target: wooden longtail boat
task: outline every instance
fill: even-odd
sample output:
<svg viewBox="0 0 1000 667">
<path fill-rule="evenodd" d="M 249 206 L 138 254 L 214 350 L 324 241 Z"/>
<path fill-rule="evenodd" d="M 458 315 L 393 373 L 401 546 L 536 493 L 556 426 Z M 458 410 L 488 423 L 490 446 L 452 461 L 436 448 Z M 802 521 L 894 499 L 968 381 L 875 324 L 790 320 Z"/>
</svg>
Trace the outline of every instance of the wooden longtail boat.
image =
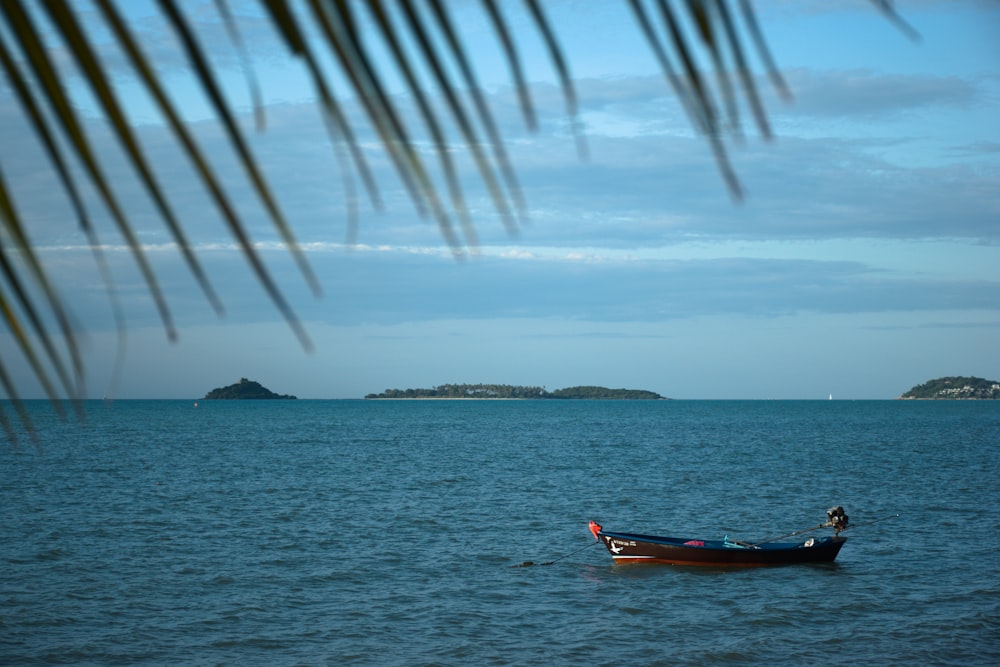
<svg viewBox="0 0 1000 667">
<path fill-rule="evenodd" d="M 751 543 L 725 538 L 721 540 L 707 540 L 606 531 L 596 522 L 590 521 L 590 530 L 596 539 L 603 542 L 616 564 L 635 563 L 656 563 L 724 567 L 752 567 L 806 563 L 833 562 L 847 539 L 838 534 L 847 527 L 848 519 L 842 507 L 828 509 L 828 522 L 783 536 L 790 537 L 825 527 L 834 527 L 836 535 L 828 537 L 811 538 L 795 542 L 778 542 L 776 538 L 756 543 Z"/>
</svg>

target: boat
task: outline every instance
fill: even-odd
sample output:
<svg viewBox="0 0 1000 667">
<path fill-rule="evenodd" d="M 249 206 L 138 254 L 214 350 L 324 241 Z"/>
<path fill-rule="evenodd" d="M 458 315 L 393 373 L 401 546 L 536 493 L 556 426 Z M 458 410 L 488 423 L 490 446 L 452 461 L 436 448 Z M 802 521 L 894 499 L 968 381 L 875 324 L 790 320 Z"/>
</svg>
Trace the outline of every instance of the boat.
<svg viewBox="0 0 1000 667">
<path fill-rule="evenodd" d="M 839 534 L 848 527 L 848 518 L 841 506 L 827 510 L 828 520 L 817 526 L 759 542 L 754 543 L 731 539 L 727 536 L 720 540 L 713 540 L 672 537 L 610 531 L 593 521 L 590 522 L 590 532 L 605 545 L 616 564 L 645 563 L 722 567 L 754 567 L 810 563 L 822 563 L 834 561 L 847 539 Z M 834 527 L 835 535 L 826 537 L 815 537 L 793 542 L 777 541 L 826 527 Z"/>
</svg>

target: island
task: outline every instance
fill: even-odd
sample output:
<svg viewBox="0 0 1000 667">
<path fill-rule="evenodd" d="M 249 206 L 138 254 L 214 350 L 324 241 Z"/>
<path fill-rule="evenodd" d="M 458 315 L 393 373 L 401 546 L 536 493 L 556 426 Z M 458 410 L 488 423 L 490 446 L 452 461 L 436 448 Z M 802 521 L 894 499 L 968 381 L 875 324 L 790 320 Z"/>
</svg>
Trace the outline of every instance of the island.
<svg viewBox="0 0 1000 667">
<path fill-rule="evenodd" d="M 604 399 L 627 400 L 669 400 L 652 391 L 631 389 L 613 389 L 597 386 L 579 386 L 556 390 L 549 392 L 544 387 L 497 384 L 446 384 L 428 389 L 386 389 L 383 393 L 366 395 L 365 399 Z"/>
<path fill-rule="evenodd" d="M 269 399 L 294 400 L 298 397 L 291 395 L 282 395 L 275 393 L 264 387 L 259 383 L 242 377 L 237 383 L 224 387 L 211 390 L 203 397 L 207 400 L 222 399 L 230 400 L 233 399 Z"/>
<path fill-rule="evenodd" d="M 1000 382 L 976 377 L 953 376 L 934 379 L 914 387 L 899 397 L 899 399 L 910 400 L 1000 400 Z"/>
</svg>

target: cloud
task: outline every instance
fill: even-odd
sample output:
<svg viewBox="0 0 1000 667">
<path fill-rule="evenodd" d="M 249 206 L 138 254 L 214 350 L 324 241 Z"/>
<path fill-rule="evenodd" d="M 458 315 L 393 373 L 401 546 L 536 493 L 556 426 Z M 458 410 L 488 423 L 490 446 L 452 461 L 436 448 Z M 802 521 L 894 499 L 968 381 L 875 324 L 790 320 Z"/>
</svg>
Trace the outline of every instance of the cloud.
<svg viewBox="0 0 1000 667">
<path fill-rule="evenodd" d="M 435 221 L 421 218 L 371 128 L 362 120 L 354 127 L 387 207 L 376 213 L 360 191 L 359 245 L 345 252 L 347 198 L 342 169 L 316 103 L 300 101 L 311 89 L 300 80 L 269 97 L 267 132 L 254 133 L 248 109 L 238 120 L 294 230 L 327 286 L 327 297 L 317 305 L 310 298 L 284 253 L 271 250 L 281 242 L 216 120 L 193 120 L 189 125 L 227 189 L 244 223 L 303 317 L 341 323 L 492 317 L 587 318 L 597 321 L 656 320 L 732 312 L 758 317 L 793 312 L 876 312 L 930 308 L 988 308 L 997 285 L 989 280 L 889 274 L 877 260 L 854 261 L 842 254 L 818 257 L 650 256 L 694 243 L 826 243 L 841 239 L 947 240 L 1000 244 L 996 135 L 948 120 L 990 110 L 992 90 L 986 78 L 799 67 L 786 73 L 797 98 L 793 105 L 768 104 L 779 135 L 775 143 L 762 142 L 749 127 L 745 143 L 731 142 L 730 156 L 751 197 L 743 204 L 732 204 L 706 141 L 698 137 L 660 75 L 587 76 L 576 82 L 591 158 L 581 162 L 570 132 L 561 90 L 545 81 L 532 85 L 540 122 L 539 133 L 527 132 L 510 86 L 492 86 L 487 93 L 528 202 L 529 219 L 515 238 L 507 233 L 466 148 L 451 128 L 452 151 L 481 244 L 478 258 L 455 262 Z M 145 120 L 135 127 L 159 179 L 236 322 L 275 315 L 233 245 L 232 236 L 166 127 Z M 11 96 L 0 96 L 0 145 L 4 145 L 4 172 L 36 243 L 51 248 L 80 246 L 83 238 L 49 165 Z M 182 317 L 200 322 L 214 317 L 175 254 L 159 216 L 103 120 L 91 116 L 85 121 L 123 203 Z M 92 268 L 75 268 L 76 261 L 91 262 L 89 252 L 46 252 L 63 276 L 76 277 L 67 288 L 86 321 L 106 322 L 106 298 Z M 289 65 L 266 23 L 250 13 L 240 23 L 268 78 Z M 151 12 L 137 23 L 164 72 L 186 72 L 171 37 L 156 35 L 163 22 Z M 238 62 L 208 3 L 196 29 L 231 74 Z M 438 160 L 409 98 L 394 97 L 444 198 Z M 114 256 L 130 312 L 151 321 L 130 259 Z M 106 244 L 123 243 L 103 205 L 82 176 L 88 207 Z M 361 115 L 349 95 L 342 100 L 352 119 Z M 226 84 L 244 90 L 238 75 Z"/>
<path fill-rule="evenodd" d="M 436 248 L 360 247 L 348 252 L 341 249 L 309 250 L 310 261 L 325 290 L 319 299 L 310 296 L 286 253 L 279 250 L 264 251 L 265 259 L 301 319 L 340 326 L 385 325 L 441 320 L 527 318 L 600 322 L 665 322 L 720 315 L 768 318 L 789 315 L 984 310 L 993 309 L 1000 286 L 996 280 L 947 274 L 906 272 L 857 261 L 744 256 L 662 257 L 573 252 L 559 254 L 487 249 L 481 256 L 458 262 Z M 222 321 L 230 325 L 274 320 L 274 308 L 238 253 L 232 250 L 206 250 L 200 253 L 229 313 Z M 65 296 L 87 330 L 103 330 L 112 325 L 105 290 L 87 266 L 90 258 L 82 251 L 71 252 L 51 250 L 46 258 L 73 285 Z M 150 255 L 181 328 L 219 322 L 174 253 Z M 126 252 L 108 253 L 126 311 L 132 326 L 156 326 L 157 316 Z"/>
<path fill-rule="evenodd" d="M 930 107 L 959 108 L 976 103 L 983 92 L 975 83 L 956 76 L 905 75 L 863 70 L 840 71 L 834 70 L 809 70 L 797 68 L 784 73 L 795 97 L 793 114 L 824 118 L 834 117 L 883 118 Z"/>
<path fill-rule="evenodd" d="M 527 134 L 509 86 L 491 90 L 489 103 L 500 123 L 529 206 L 530 224 L 522 230 L 521 240 L 534 244 L 621 247 L 668 244 L 695 238 L 783 239 L 864 237 L 881 238 L 958 237 L 995 241 L 995 197 L 986 196 L 996 185 L 997 167 L 971 163 L 994 155 L 991 140 L 961 141 L 934 149 L 949 159 L 915 165 L 898 157 L 912 154 L 929 155 L 926 136 L 902 134 L 895 117 L 928 109 L 944 110 L 984 104 L 984 92 L 976 85 L 960 78 L 798 69 L 789 74 L 798 99 L 792 107 L 774 106 L 779 142 L 767 144 L 751 135 L 745 145 L 731 144 L 730 157 L 751 195 L 746 204 L 733 206 L 705 141 L 697 137 L 661 77 L 645 75 L 582 79 L 578 86 L 591 158 L 580 162 L 570 136 L 561 93 L 549 83 L 534 86 L 542 130 Z M 288 102 L 269 105 L 267 132 L 256 134 L 247 114 L 240 123 L 299 238 L 307 242 L 348 239 L 348 198 L 342 169 L 315 103 Z M 422 221 L 370 127 L 360 121 L 355 129 L 386 203 L 386 212 L 376 214 L 355 179 L 361 213 L 360 242 L 424 246 L 442 237 L 434 221 Z M 47 244 L 78 233 L 66 202 L 47 194 L 59 188 L 32 135 L 11 107 L 1 104 L 3 144 L 24 166 L 9 176 L 27 204 L 36 241 Z M 138 128 L 162 186 L 168 191 L 194 243 L 229 241 L 230 235 L 186 158 L 174 148 L 169 130 L 149 123 Z M 271 240 L 277 237 L 217 121 L 197 121 L 190 125 L 232 194 L 232 200 L 256 240 Z M 103 121 L 90 120 L 87 127 L 108 163 L 109 178 L 121 190 L 125 205 L 149 242 L 166 241 L 162 224 L 129 165 L 122 161 Z M 482 244 L 508 243 L 510 239 L 462 143 L 452 133 L 453 151 Z M 881 122 L 853 126 L 867 129 L 831 132 L 828 125 L 874 118 Z M 440 173 L 436 153 L 428 148 L 421 153 L 431 173 Z M 101 222 L 108 220 L 102 205 L 91 193 L 87 202 Z M 404 119 L 416 118 L 411 102 L 397 97 Z M 251 35 L 264 25 L 250 16 L 247 29 Z M 427 146 L 419 122 L 409 122 L 417 137 Z M 360 115 L 347 98 L 348 111 L 354 119 Z M 447 196 L 443 181 L 436 177 L 440 194 Z M 103 236 L 117 235 L 105 222 Z M 273 45 L 260 47 L 265 60 Z"/>
<path fill-rule="evenodd" d="M 955 155 L 964 156 L 991 156 L 1000 152 L 1000 142 L 996 141 L 979 141 L 972 143 L 953 147 L 952 151 Z"/>
</svg>

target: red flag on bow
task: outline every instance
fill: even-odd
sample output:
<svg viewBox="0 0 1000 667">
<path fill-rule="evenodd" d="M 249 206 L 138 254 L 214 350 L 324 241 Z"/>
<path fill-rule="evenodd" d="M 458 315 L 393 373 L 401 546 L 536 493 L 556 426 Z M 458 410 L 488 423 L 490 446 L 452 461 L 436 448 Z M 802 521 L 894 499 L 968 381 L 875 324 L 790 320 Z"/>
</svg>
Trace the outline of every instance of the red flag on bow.
<svg viewBox="0 0 1000 667">
<path fill-rule="evenodd" d="M 594 521 L 592 519 L 589 523 L 589 529 L 592 535 L 594 536 L 595 540 L 599 540 L 599 534 L 603 527 Z"/>
</svg>

